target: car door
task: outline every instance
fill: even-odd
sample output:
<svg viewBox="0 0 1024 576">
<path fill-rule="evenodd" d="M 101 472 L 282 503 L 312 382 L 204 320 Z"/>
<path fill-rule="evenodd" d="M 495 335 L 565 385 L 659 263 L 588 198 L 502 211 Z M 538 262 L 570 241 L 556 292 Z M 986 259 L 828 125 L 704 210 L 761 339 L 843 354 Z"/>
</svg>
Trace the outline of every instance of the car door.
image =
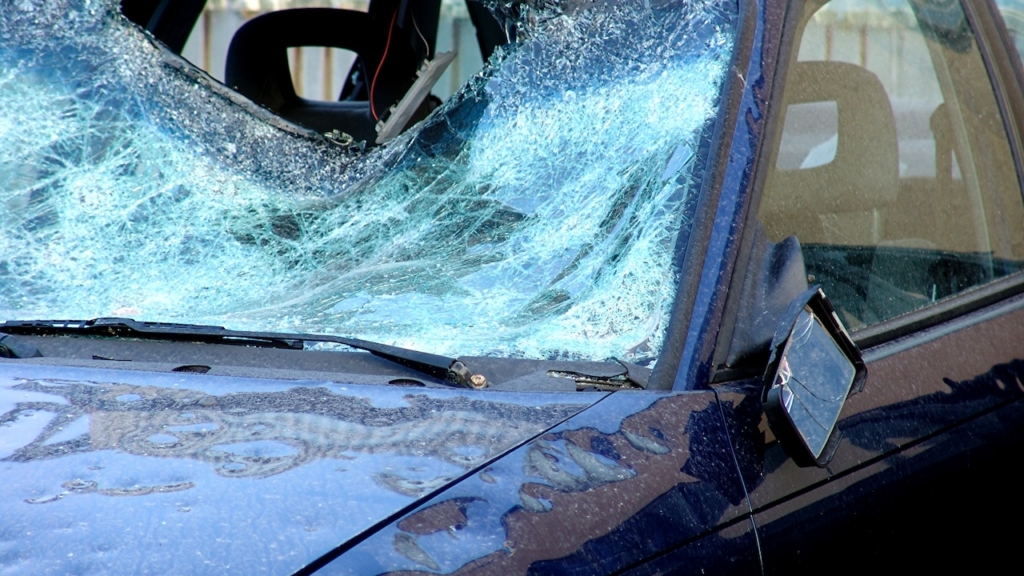
<svg viewBox="0 0 1024 576">
<path fill-rule="evenodd" d="M 752 245 L 775 246 L 794 235 L 801 249 L 786 265 L 804 268 L 808 285 L 820 285 L 863 352 L 868 374 L 864 389 L 847 400 L 836 426 L 842 437 L 834 457 L 825 467 L 799 468 L 777 443 L 760 406 L 765 353 L 740 350 L 750 323 L 739 318 L 719 339 L 716 384 L 749 497 L 766 573 L 855 572 L 881 567 L 948 572 L 960 564 L 977 570 L 994 567 L 1011 554 L 1020 531 L 999 526 L 1024 511 L 1014 468 L 1024 441 L 1024 301 L 1021 270 L 1024 259 L 1024 203 L 1021 199 L 1014 110 L 1020 92 L 999 63 L 1011 55 L 986 35 L 995 21 L 985 7 L 949 1 L 832 0 L 795 5 L 785 26 L 793 47 L 770 111 L 776 117 L 755 226 L 749 226 Z M 751 250 L 749 271 L 761 266 L 757 250 Z M 734 284 L 734 299 L 751 291 Z M 752 283 L 749 272 L 736 282 Z"/>
</svg>

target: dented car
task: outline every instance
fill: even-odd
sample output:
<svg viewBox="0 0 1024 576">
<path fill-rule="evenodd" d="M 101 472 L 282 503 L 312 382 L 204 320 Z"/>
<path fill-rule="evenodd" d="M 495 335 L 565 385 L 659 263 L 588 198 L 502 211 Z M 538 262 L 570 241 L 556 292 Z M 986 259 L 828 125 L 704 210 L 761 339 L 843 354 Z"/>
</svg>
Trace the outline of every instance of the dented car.
<svg viewBox="0 0 1024 576">
<path fill-rule="evenodd" d="M 326 7 L 283 10 L 254 18 L 234 35 L 223 82 L 180 56 L 205 2 L 2 0 L 0 21 L 0 574 L 471 574 L 861 573 L 870 569 L 995 571 L 1013 565 L 1022 508 L 1014 459 L 1024 446 L 1024 71 L 1015 44 L 1024 11 L 1016 2 L 965 0 L 676 0 L 468 2 L 486 66 L 443 103 L 429 91 L 455 54 L 437 50 L 439 1 L 373 0 L 366 11 Z M 343 47 L 359 54 L 337 101 L 312 101 L 295 94 L 286 49 L 302 45 Z"/>
</svg>

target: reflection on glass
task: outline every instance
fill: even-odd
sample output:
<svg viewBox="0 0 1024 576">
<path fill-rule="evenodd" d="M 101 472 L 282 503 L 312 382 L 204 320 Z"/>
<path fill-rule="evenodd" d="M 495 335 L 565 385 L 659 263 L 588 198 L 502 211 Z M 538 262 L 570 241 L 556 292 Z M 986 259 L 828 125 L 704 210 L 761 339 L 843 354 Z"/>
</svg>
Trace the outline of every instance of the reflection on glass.
<svg viewBox="0 0 1024 576">
<path fill-rule="evenodd" d="M 781 387 L 782 404 L 790 419 L 806 445 L 816 458 L 821 454 L 835 425 L 840 411 L 852 385 L 855 375 L 855 369 L 834 341 L 827 330 L 806 306 L 799 315 L 787 348 L 780 363 L 775 385 Z"/>
</svg>

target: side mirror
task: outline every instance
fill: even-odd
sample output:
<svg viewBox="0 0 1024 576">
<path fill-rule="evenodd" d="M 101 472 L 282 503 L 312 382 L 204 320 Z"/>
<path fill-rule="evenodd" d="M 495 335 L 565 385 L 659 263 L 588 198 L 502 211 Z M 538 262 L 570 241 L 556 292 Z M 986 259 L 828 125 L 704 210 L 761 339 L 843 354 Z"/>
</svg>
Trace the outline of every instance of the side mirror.
<svg viewBox="0 0 1024 576">
<path fill-rule="evenodd" d="M 841 437 L 835 427 L 846 398 L 862 390 L 866 375 L 866 368 L 858 350 L 820 287 L 813 287 L 792 302 L 779 324 L 771 345 L 771 355 L 764 377 L 763 406 L 771 429 L 785 451 L 800 466 L 826 466 L 834 454 Z"/>
</svg>

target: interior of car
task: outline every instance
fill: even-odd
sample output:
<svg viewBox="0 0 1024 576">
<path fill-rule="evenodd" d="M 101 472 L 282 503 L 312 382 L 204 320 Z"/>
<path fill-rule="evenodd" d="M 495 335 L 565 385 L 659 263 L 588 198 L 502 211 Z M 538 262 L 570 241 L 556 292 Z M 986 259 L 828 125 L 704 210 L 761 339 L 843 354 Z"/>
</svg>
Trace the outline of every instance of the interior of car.
<svg viewBox="0 0 1024 576">
<path fill-rule="evenodd" d="M 808 2 L 800 23 L 800 55 L 789 63 L 782 103 L 787 112 L 774 146 L 758 218 L 773 243 L 794 235 L 800 242 L 810 282 L 821 284 L 849 329 L 861 329 L 905 314 L 1024 268 L 1024 211 L 1002 120 L 977 45 L 961 15 L 947 22 L 918 3 L 905 2 L 906 22 L 855 23 L 846 18 L 848 2 L 834 0 L 827 3 Z"/>
<path fill-rule="evenodd" d="M 336 8 L 290 8 L 264 13 L 250 19 L 236 31 L 231 40 L 225 64 L 224 84 L 290 122 L 321 133 L 339 131 L 373 146 L 379 125 L 415 82 L 423 64 L 435 56 L 441 0 L 371 0 L 366 11 Z M 355 53 L 356 58 L 335 101 L 326 101 L 303 98 L 297 94 L 289 66 L 288 48 L 318 46 L 346 49 Z M 173 52 L 180 55 L 206 4 L 205 0 L 172 1 L 168 0 L 122 0 L 122 13 L 166 45 Z M 479 0 L 467 0 L 466 5 L 484 60 L 508 40 L 506 29 Z M 409 125 L 421 119 L 441 102 L 437 97 L 427 97 L 413 115 Z"/>
</svg>

